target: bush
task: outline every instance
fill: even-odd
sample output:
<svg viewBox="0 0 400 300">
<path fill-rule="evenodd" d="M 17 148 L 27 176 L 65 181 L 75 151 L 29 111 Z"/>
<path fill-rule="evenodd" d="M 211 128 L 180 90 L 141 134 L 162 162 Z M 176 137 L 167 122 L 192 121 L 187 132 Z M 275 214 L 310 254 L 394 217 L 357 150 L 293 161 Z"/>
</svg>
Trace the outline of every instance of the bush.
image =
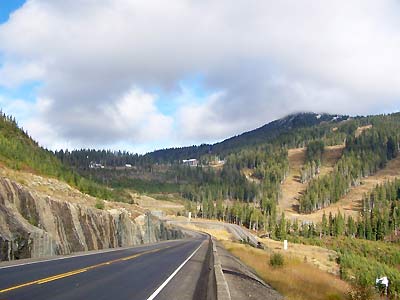
<svg viewBox="0 0 400 300">
<path fill-rule="evenodd" d="M 100 210 L 104 209 L 105 205 L 104 206 L 104 201 L 100 199 L 97 199 L 95 206 L 97 209 L 102 209 Z"/>
<path fill-rule="evenodd" d="M 269 264 L 274 267 L 279 267 L 283 266 L 284 262 L 284 258 L 282 254 L 278 253 L 273 253 L 270 258 Z"/>
<path fill-rule="evenodd" d="M 328 295 L 327 296 L 327 300 L 341 300 L 342 298 L 340 295 L 336 294 L 330 294 Z"/>
<path fill-rule="evenodd" d="M 375 291 L 372 287 L 368 286 L 356 285 L 353 289 L 349 291 L 348 295 L 348 299 L 351 300 L 370 300 L 377 299 L 377 295 Z"/>
</svg>

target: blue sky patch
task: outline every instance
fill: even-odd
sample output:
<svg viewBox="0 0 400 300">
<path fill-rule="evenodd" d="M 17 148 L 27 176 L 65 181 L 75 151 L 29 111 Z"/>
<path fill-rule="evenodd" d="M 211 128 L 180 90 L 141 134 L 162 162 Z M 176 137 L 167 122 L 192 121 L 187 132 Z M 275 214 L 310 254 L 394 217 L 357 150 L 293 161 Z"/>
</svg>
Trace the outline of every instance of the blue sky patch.
<svg viewBox="0 0 400 300">
<path fill-rule="evenodd" d="M 208 91 L 204 84 L 204 77 L 201 75 L 194 75 L 179 81 L 178 85 L 179 87 L 177 90 L 167 93 L 159 89 L 154 89 L 151 91 L 158 96 L 157 101 L 157 106 L 160 111 L 161 112 L 166 115 L 174 115 L 181 106 L 187 104 L 200 104 L 204 103 L 207 99 L 214 91 Z"/>
<path fill-rule="evenodd" d="M 19 99 L 32 103 L 36 101 L 38 88 L 39 89 L 42 85 L 42 83 L 38 81 L 31 81 L 33 82 L 26 83 L 14 89 L 15 88 L 7 88 L 0 85 L 0 95 L 6 98 L 11 99 Z"/>
<path fill-rule="evenodd" d="M 24 0 L 2 0 L 0 3 L 0 23 L 6 23 L 9 18 L 10 14 L 22 6 L 26 1 Z"/>
</svg>

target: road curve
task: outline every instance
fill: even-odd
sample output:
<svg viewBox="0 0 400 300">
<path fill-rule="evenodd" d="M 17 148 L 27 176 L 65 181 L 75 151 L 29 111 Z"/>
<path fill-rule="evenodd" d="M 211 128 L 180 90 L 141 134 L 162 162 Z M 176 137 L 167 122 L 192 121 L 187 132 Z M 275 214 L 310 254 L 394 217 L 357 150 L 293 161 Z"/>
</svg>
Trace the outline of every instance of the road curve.
<svg viewBox="0 0 400 300">
<path fill-rule="evenodd" d="M 246 241 L 250 243 L 255 246 L 259 243 L 257 237 L 248 230 L 241 226 L 235 224 L 218 221 L 213 221 L 205 220 L 197 221 L 195 219 L 191 221 L 177 220 L 167 220 L 168 223 L 177 226 L 182 225 L 193 224 L 199 227 L 203 227 L 207 228 L 211 227 L 225 229 L 230 233 L 231 233 L 234 238 L 239 241 Z"/>
<path fill-rule="evenodd" d="M 208 239 L 202 236 L 196 238 L 166 242 L 114 251 L 54 260 L 10 266 L 0 267 L 0 300 L 25 299 L 33 300 L 98 299 L 116 300 L 121 299 L 138 299 L 142 300 L 163 299 L 206 299 L 207 280 L 204 280 L 207 260 L 208 246 Z"/>
</svg>

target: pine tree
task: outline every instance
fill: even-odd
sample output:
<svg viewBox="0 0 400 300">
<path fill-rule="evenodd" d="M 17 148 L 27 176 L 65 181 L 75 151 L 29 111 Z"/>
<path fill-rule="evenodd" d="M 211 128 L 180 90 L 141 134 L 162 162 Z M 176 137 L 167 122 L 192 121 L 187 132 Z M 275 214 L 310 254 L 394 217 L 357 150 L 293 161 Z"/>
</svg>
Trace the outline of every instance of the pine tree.
<svg viewBox="0 0 400 300">
<path fill-rule="evenodd" d="M 326 215 L 324 210 L 324 212 L 322 218 L 322 222 L 321 227 L 322 235 L 327 236 L 329 233 L 328 221 Z"/>
</svg>

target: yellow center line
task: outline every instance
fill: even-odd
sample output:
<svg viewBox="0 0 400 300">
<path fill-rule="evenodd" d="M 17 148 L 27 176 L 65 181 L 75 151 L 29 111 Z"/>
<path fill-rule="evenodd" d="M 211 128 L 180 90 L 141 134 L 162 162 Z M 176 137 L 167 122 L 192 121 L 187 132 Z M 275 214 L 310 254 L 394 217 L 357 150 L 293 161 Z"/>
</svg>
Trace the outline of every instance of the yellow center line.
<svg viewBox="0 0 400 300">
<path fill-rule="evenodd" d="M 48 277 L 33 281 L 14 286 L 1 290 L 0 289 L 0 293 L 4 293 L 21 288 L 33 285 L 38 284 L 38 285 L 47 283 L 53 281 L 72 276 L 91 270 L 99 267 L 112 264 L 118 262 L 125 261 L 136 258 L 142 255 L 156 252 L 167 249 L 174 246 L 167 246 L 167 247 L 151 250 L 136 254 L 126 257 L 113 260 L 98 264 L 75 270 L 64 273 L 59 274 Z"/>
<path fill-rule="evenodd" d="M 87 271 L 87 269 L 80 269 L 82 270 L 78 270 L 71 272 L 67 272 L 69 273 L 62 274 L 55 276 L 50 277 L 45 279 L 42 279 L 36 282 L 38 284 L 42 284 L 53 281 L 67 277 L 82 273 Z"/>
<path fill-rule="evenodd" d="M 139 255 L 135 255 L 121 259 L 124 261 L 132 259 L 137 257 Z"/>
</svg>

